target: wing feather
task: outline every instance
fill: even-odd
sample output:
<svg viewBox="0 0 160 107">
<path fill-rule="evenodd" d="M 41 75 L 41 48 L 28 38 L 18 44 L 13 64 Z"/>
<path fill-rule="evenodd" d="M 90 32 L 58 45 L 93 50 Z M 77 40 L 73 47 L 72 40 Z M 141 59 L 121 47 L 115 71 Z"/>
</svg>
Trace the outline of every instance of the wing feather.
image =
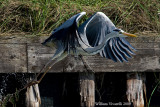
<svg viewBox="0 0 160 107">
<path fill-rule="evenodd" d="M 109 56 L 113 61 L 117 62 L 117 58 L 116 58 L 111 49 L 110 43 L 109 45 L 110 40 L 109 40 L 106 46 L 106 50 Z"/>
<path fill-rule="evenodd" d="M 119 45 L 125 50 L 129 53 L 133 55 L 135 55 L 130 49 L 127 45 L 125 45 L 119 38 Z"/>
<path fill-rule="evenodd" d="M 106 51 L 107 51 L 106 47 L 105 47 L 102 52 L 103 52 L 105 58 L 111 59 Z"/>
<path fill-rule="evenodd" d="M 118 48 L 116 46 L 116 40 L 114 38 L 114 43 L 113 47 L 116 52 L 122 59 L 123 60 L 127 62 L 128 62 L 128 61 L 125 56 L 122 52 L 121 53 L 119 49 L 118 51 Z"/>
<path fill-rule="evenodd" d="M 120 40 L 117 36 L 116 38 L 111 38 L 107 43 L 103 51 L 102 51 L 104 55 L 105 56 L 100 55 L 103 57 L 107 57 L 105 58 L 111 59 L 115 61 L 116 61 L 115 58 L 121 62 L 125 61 L 128 62 L 127 58 L 124 56 L 128 56 L 126 57 L 131 58 L 130 54 L 129 56 L 127 49 L 126 51 L 126 48 L 120 46 L 122 45 L 119 45 Z M 114 58 L 113 56 L 114 54 Z M 111 57 L 112 55 L 112 59 Z M 111 48 L 108 48 L 109 47 Z"/>
<path fill-rule="evenodd" d="M 111 32 L 116 29 L 117 29 L 110 19 L 103 13 L 101 12 L 97 12 L 81 25 L 80 26 L 78 30 L 79 32 L 79 34 L 82 39 L 83 43 L 87 46 L 95 47 L 101 44 L 106 36 Z M 104 47 L 99 53 L 101 56 L 106 58 L 111 59 L 114 61 L 118 61 L 117 60 L 121 62 L 126 61 L 126 62 L 128 61 L 126 57 L 131 58 L 131 54 L 135 55 L 132 51 L 131 49 L 135 50 L 124 38 L 120 37 L 114 37 L 116 38 L 112 38 L 107 41 Z"/>
<path fill-rule="evenodd" d="M 120 42 L 121 41 L 117 40 L 117 44 L 116 45 L 121 52 L 125 54 L 125 56 L 129 57 L 127 58 L 132 58 L 132 56 L 130 56 L 127 52 L 122 46 L 121 44 L 120 46 Z"/>
<path fill-rule="evenodd" d="M 115 26 L 105 14 L 101 12 L 97 12 L 93 15 L 81 25 L 80 26 L 78 29 L 78 32 L 83 42 L 84 43 L 88 46 L 94 46 L 92 47 L 99 45 L 100 41 L 102 41 L 105 36 L 106 35 L 112 31 L 112 30 L 116 28 Z M 102 36 L 104 37 L 101 37 Z"/>
<path fill-rule="evenodd" d="M 126 39 L 121 37 L 120 39 L 121 41 L 122 42 L 126 45 L 132 49 L 136 51 L 136 49 L 126 40 L 124 40 Z"/>
<path fill-rule="evenodd" d="M 78 22 L 81 18 L 83 16 L 87 13 L 84 12 L 82 12 L 73 16 L 65 22 L 62 25 L 55 29 L 53 31 L 51 34 L 52 35 L 41 44 L 51 47 L 52 45 L 53 44 L 57 45 L 57 42 L 60 42 L 62 44 L 65 51 L 68 51 L 69 54 L 71 50 L 74 52 L 78 51 L 75 49 L 77 48 L 79 44 L 78 45 L 78 40 L 76 35 L 77 27 Z M 50 43 L 51 45 L 49 45 Z"/>
<path fill-rule="evenodd" d="M 110 46 L 113 53 L 116 58 L 121 62 L 123 62 L 122 58 L 118 55 L 114 48 L 114 40 L 112 38 L 110 41 Z"/>
</svg>

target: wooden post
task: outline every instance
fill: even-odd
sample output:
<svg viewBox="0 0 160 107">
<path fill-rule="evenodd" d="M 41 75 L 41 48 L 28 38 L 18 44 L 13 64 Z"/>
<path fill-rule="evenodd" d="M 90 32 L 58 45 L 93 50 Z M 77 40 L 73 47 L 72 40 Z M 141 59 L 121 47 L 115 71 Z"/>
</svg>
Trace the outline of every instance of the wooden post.
<svg viewBox="0 0 160 107">
<path fill-rule="evenodd" d="M 38 84 L 35 84 L 35 85 L 28 87 L 27 86 L 26 97 L 26 107 L 40 107 L 41 101 L 39 89 Z"/>
<path fill-rule="evenodd" d="M 144 107 L 144 100 L 145 102 L 144 98 L 146 97 L 145 79 L 146 79 L 145 75 L 142 75 L 142 73 L 127 73 L 127 93 L 126 91 L 128 101 L 133 104 L 134 107 Z"/>
<path fill-rule="evenodd" d="M 95 103 L 95 84 L 94 73 L 92 72 L 83 72 L 79 74 L 80 82 L 80 93 L 81 107 L 94 107 Z"/>
</svg>

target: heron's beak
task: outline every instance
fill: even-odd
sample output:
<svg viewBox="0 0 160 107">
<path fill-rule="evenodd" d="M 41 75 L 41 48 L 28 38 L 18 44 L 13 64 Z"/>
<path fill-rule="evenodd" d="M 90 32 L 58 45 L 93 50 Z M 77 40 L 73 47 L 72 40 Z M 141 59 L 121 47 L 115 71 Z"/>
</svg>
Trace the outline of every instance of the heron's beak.
<svg viewBox="0 0 160 107">
<path fill-rule="evenodd" d="M 138 37 L 136 35 L 124 32 L 122 32 L 122 34 L 127 36 L 134 37 Z"/>
</svg>

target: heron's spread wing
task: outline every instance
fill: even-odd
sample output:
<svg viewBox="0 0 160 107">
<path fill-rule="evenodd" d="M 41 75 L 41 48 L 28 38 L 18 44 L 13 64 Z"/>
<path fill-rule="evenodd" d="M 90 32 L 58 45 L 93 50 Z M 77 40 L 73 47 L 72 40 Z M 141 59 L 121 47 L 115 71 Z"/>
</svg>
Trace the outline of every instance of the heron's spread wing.
<svg viewBox="0 0 160 107">
<path fill-rule="evenodd" d="M 98 53 L 103 57 L 107 57 L 105 58 L 111 59 L 115 61 L 119 60 L 121 63 L 124 59 L 124 61 L 127 61 L 126 57 L 127 57 L 131 58 L 130 54 L 134 54 L 131 50 L 131 49 L 135 49 L 123 38 L 119 37 L 108 39 L 110 38 L 109 35 L 116 27 L 115 26 L 111 21 L 105 14 L 101 12 L 97 12 L 81 25 L 80 26 L 77 32 L 77 24 L 81 17 L 87 13 L 84 12 L 82 12 L 76 15 L 75 15 L 69 19 L 59 27 L 52 32 L 51 36 L 47 39 L 45 40 L 44 45 L 53 46 L 54 43 L 57 47 L 58 48 L 62 47 L 64 51 L 66 51 L 70 52 L 70 48 L 71 49 L 74 51 L 72 52 L 76 51 L 78 46 L 81 46 L 85 52 L 89 53 L 90 54 L 94 54 Z"/>
<path fill-rule="evenodd" d="M 117 28 L 115 26 L 111 21 L 105 14 L 101 12 L 98 12 L 92 16 L 80 26 L 78 30 L 79 32 L 80 37 L 83 42 L 86 46 L 95 47 L 96 47 L 104 42 L 104 39 L 107 37 L 105 36 L 109 36 L 108 34 L 115 29 Z M 98 53 L 103 57 L 107 57 L 105 58 L 111 59 L 115 61 L 119 60 L 120 62 L 127 61 L 126 56 L 130 58 L 132 57 L 127 53 L 134 54 L 131 50 L 132 49 L 134 49 L 124 38 L 120 37 L 114 37 L 116 38 L 111 38 L 104 44 L 103 49 Z"/>
<path fill-rule="evenodd" d="M 46 39 L 44 43 L 42 43 L 43 45 L 50 46 L 54 44 L 57 46 L 57 43 L 61 44 L 63 46 L 64 50 L 69 52 L 71 48 L 74 52 L 76 49 L 77 44 L 78 46 L 78 42 L 76 36 L 77 38 L 76 34 L 77 26 L 78 21 L 80 20 L 82 16 L 86 14 L 85 12 L 81 12 L 81 13 L 75 15 L 62 24 L 61 26 L 56 29 L 55 28 L 51 34 L 51 36 L 47 39 Z"/>
<path fill-rule="evenodd" d="M 105 14 L 101 12 L 98 12 L 96 13 L 87 20 L 81 25 L 80 26 L 78 29 L 79 34 L 81 38 L 85 44 L 90 46 L 90 45 L 94 47 L 95 46 L 101 43 L 106 35 L 116 28 L 115 26 L 111 21 Z"/>
<path fill-rule="evenodd" d="M 106 45 L 102 51 L 101 50 L 100 55 L 103 57 L 107 57 L 105 58 L 111 59 L 116 62 L 119 61 L 121 62 L 126 61 L 126 62 L 128 61 L 126 57 L 131 58 L 132 58 L 130 54 L 135 55 L 132 51 L 131 49 L 136 50 L 124 39 L 126 38 L 120 37 L 114 37 L 116 38 L 112 38 L 107 41 Z"/>
<path fill-rule="evenodd" d="M 52 35 L 55 31 L 56 32 L 63 29 L 69 28 L 74 25 L 78 23 L 82 16 L 86 14 L 86 12 L 83 12 L 79 13 L 73 16 L 65 22 L 59 27 L 52 32 Z"/>
</svg>

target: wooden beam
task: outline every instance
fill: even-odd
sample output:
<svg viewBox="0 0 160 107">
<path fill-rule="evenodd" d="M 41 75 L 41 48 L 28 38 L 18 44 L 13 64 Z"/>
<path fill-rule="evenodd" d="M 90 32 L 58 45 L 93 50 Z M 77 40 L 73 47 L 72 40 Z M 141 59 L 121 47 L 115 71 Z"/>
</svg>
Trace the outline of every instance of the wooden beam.
<svg viewBox="0 0 160 107">
<path fill-rule="evenodd" d="M 146 95 L 145 82 L 146 76 L 141 73 L 127 73 L 127 91 L 126 93 L 128 101 L 135 107 L 144 107 L 145 99 Z"/>
<path fill-rule="evenodd" d="M 139 71 L 140 72 L 155 71 L 160 72 L 160 65 L 159 61 L 160 55 L 160 47 L 159 42 L 160 44 L 160 38 L 156 37 L 141 37 L 139 38 L 131 39 L 127 40 L 137 49 L 136 54 L 132 59 L 129 59 L 129 62 L 125 62 L 121 63 L 119 62 L 115 62 L 111 60 L 103 58 L 102 57 L 98 55 L 90 56 L 85 56 L 84 59 L 87 60 L 88 63 L 92 69 L 96 72 L 126 72 L 130 71 L 131 72 L 135 72 Z M 39 72 L 42 67 L 53 55 L 55 51 L 55 50 L 41 45 L 40 43 L 28 43 L 28 71 L 32 73 L 35 72 Z M 60 72 L 58 73 L 65 72 L 82 72 L 84 71 L 80 68 L 84 67 L 82 63 L 77 63 L 77 65 L 73 67 L 75 68 L 70 70 L 68 69 L 72 64 L 68 64 L 68 62 L 71 63 L 75 63 L 75 61 L 74 57 L 67 57 L 67 58 L 63 60 L 54 66 L 53 67 L 49 72 Z"/>
<path fill-rule="evenodd" d="M 40 43 L 45 40 L 48 36 L 0 36 L 0 73 L 19 72 L 23 72 L 21 73 L 27 72 L 32 73 L 39 72 L 42 68 L 53 55 L 55 53 L 55 49 L 49 48 L 41 45 Z M 131 59 L 129 59 L 129 62 L 119 63 L 121 62 L 115 62 L 111 60 L 105 59 L 98 55 L 90 56 L 85 56 L 84 58 L 88 63 L 90 67 L 95 71 L 93 72 L 129 72 L 127 71 L 134 72 L 144 72 L 153 71 L 160 72 L 160 60 L 159 62 L 160 56 L 160 37 L 156 36 L 158 37 L 147 37 L 129 38 L 128 40 L 138 51 L 134 52 L 137 54 Z M 66 67 L 67 62 L 74 63 L 75 62 L 74 57 L 70 57 L 63 60 L 54 66 L 53 67 L 49 72 L 55 72 L 59 73 L 64 72 L 83 72 L 82 68 L 83 64 L 82 63 L 78 63 L 73 67 L 74 69 L 70 69 L 70 67 L 72 68 L 72 64 L 68 64 Z M 74 60 L 69 60 L 72 59 Z"/>
<path fill-rule="evenodd" d="M 26 49 L 27 51 L 26 44 L 0 44 L 0 73 L 8 73 L 13 72 L 11 73 L 17 72 L 26 73 L 27 71 L 27 54 Z"/>
<path fill-rule="evenodd" d="M 94 73 L 92 72 L 81 72 L 83 73 L 79 73 L 80 85 L 80 97 L 81 103 L 80 101 L 81 107 L 94 107 L 95 103 L 95 82 Z"/>
</svg>

